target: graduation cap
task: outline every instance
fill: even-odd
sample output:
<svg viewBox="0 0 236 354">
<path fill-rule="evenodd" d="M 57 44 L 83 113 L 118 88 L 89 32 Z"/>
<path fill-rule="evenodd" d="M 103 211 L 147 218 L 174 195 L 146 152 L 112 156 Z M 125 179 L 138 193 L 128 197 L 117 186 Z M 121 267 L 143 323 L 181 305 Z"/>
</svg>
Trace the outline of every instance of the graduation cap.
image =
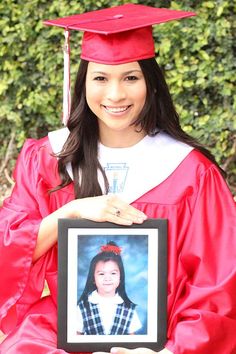
<svg viewBox="0 0 236 354">
<path fill-rule="evenodd" d="M 81 58 L 89 61 L 105 64 L 114 65 L 126 63 L 154 57 L 155 55 L 155 48 L 152 33 L 152 27 L 153 25 L 184 18 L 194 16 L 194 12 L 167 9 L 165 8 L 156 8 L 144 5 L 128 4 L 123 5 L 70 16 L 53 20 L 45 20 L 43 24 L 64 28 L 65 32 L 64 59 L 64 84 L 63 107 L 63 121 L 65 125 L 69 117 L 70 107 L 70 52 L 69 39 L 71 30 L 84 31 L 82 42 L 81 51 Z"/>
</svg>

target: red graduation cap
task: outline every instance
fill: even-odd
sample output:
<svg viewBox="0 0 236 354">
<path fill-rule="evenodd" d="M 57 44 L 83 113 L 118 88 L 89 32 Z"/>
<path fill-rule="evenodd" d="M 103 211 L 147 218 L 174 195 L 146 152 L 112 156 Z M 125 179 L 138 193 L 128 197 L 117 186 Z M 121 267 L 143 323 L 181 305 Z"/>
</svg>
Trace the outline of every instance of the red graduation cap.
<svg viewBox="0 0 236 354">
<path fill-rule="evenodd" d="M 152 25 L 158 24 L 187 17 L 194 16 L 194 12 L 174 10 L 163 8 L 156 8 L 144 5 L 127 4 L 119 6 L 75 15 L 53 20 L 46 20 L 43 24 L 65 28 L 64 65 L 64 99 L 63 110 L 64 122 L 65 124 L 69 116 L 70 104 L 70 87 L 69 58 L 70 54 L 69 37 L 70 30 L 78 30 L 84 32 L 82 43 L 81 56 L 82 59 L 99 63 L 114 65 L 150 58 L 155 56 L 154 43 L 152 32 Z"/>
</svg>

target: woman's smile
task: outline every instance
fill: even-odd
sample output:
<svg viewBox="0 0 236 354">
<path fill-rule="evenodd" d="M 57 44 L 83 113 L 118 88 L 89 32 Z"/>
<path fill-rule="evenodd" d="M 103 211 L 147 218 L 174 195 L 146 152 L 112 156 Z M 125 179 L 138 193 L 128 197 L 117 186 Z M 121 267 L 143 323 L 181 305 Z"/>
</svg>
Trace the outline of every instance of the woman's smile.
<svg viewBox="0 0 236 354">
<path fill-rule="evenodd" d="M 132 105 L 121 106 L 119 107 L 104 105 L 101 106 L 104 107 L 107 113 L 120 116 L 121 115 L 124 113 L 126 113 L 131 106 Z"/>
</svg>

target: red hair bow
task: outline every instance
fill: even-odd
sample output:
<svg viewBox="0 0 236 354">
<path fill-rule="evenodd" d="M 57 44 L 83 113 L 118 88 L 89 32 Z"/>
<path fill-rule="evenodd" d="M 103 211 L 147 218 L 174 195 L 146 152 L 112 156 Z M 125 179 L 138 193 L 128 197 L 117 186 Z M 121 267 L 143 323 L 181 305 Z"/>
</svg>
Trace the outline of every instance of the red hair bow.
<svg viewBox="0 0 236 354">
<path fill-rule="evenodd" d="M 104 245 L 100 247 L 101 252 L 112 252 L 116 254 L 116 255 L 120 255 L 120 254 L 122 250 L 122 248 L 114 245 Z"/>
</svg>

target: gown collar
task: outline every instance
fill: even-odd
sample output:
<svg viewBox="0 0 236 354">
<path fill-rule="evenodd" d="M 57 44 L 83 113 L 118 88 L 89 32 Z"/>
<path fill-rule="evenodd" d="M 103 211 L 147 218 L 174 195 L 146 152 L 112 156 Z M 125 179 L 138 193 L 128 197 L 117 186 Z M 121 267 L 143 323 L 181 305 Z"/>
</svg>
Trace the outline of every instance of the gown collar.
<svg viewBox="0 0 236 354">
<path fill-rule="evenodd" d="M 147 136 L 142 139 L 138 144 L 129 148 L 108 148 L 99 143 L 99 159 L 102 166 L 103 166 L 103 156 L 110 153 L 115 156 L 123 152 L 129 159 L 130 152 L 136 152 L 136 164 L 133 160 L 133 167 L 132 172 L 135 179 L 131 179 L 126 183 L 128 184 L 124 192 L 117 193 L 122 199 L 129 203 L 131 203 L 140 198 L 140 197 L 166 180 L 189 154 L 193 149 L 193 147 L 174 139 L 162 131 L 153 137 Z M 68 128 L 63 128 L 59 130 L 51 132 L 48 135 L 53 152 L 56 154 L 60 152 L 69 135 L 69 131 Z M 102 190 L 104 190 L 104 185 L 101 173 L 98 173 L 98 177 Z M 71 178 L 73 179 L 71 165 L 67 164 L 67 170 Z M 132 164 L 132 159 L 130 159 L 130 163 Z"/>
</svg>

